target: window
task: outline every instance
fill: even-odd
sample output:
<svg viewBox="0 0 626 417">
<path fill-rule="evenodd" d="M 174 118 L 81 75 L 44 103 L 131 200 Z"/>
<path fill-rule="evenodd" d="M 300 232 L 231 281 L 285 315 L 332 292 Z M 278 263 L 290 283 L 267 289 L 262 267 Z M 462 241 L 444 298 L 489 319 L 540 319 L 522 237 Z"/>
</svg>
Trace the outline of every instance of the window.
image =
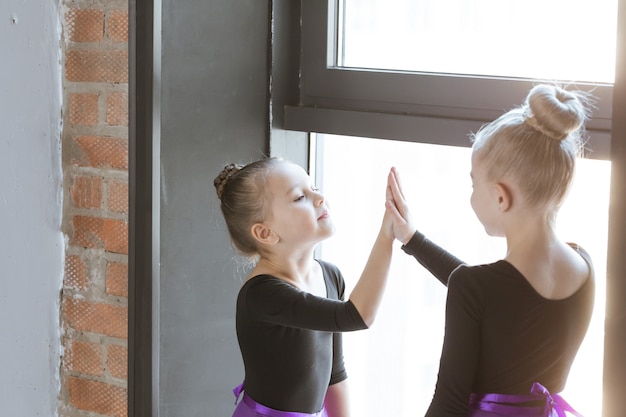
<svg viewBox="0 0 626 417">
<path fill-rule="evenodd" d="M 504 240 L 487 236 L 468 203 L 471 192 L 469 148 L 325 135 L 317 135 L 315 142 L 317 183 L 327 198 L 337 229 L 336 235 L 321 244 L 320 257 L 339 265 L 345 276 L 349 293 L 360 275 L 378 230 L 384 209 L 384 192 L 388 169 L 393 165 L 399 168 L 416 226 L 431 239 L 470 264 L 492 262 L 503 257 L 506 247 Z M 353 414 L 364 417 L 387 415 L 406 417 L 423 414 L 430 403 L 435 385 L 443 336 L 446 289 L 411 257 L 403 253 L 398 246 L 394 247 L 390 279 L 377 321 L 371 330 L 344 335 L 344 352 L 348 368 Z M 577 242 L 591 253 L 596 271 L 596 303 L 591 325 L 571 371 L 564 396 L 577 411 L 590 416 L 599 416 L 602 396 L 602 370 L 607 228 L 610 162 L 581 158 L 572 191 L 560 213 L 558 225 L 567 240 Z M 587 215 L 582 223 L 579 216 L 582 209 Z"/>
<path fill-rule="evenodd" d="M 443 2 L 431 0 L 321 0 L 301 3 L 301 71 L 298 104 L 286 105 L 284 128 L 312 133 L 311 167 L 331 205 L 339 232 L 320 247 L 322 257 L 340 265 L 347 279 L 358 277 L 375 236 L 383 212 L 382 197 L 387 171 L 392 164 L 400 167 L 417 224 L 429 237 L 469 263 L 488 262 L 503 256 L 504 241 L 486 236 L 468 204 L 470 192 L 468 134 L 522 101 L 532 86 L 539 82 L 555 82 L 594 93 L 599 102 L 587 127 L 590 134 L 588 159 L 579 160 L 579 174 L 566 206 L 561 210 L 559 227 L 587 249 L 593 257 L 597 276 L 597 297 L 592 323 L 572 369 L 565 396 L 583 415 L 599 415 L 602 401 L 602 350 L 604 334 L 604 274 L 606 270 L 610 137 L 618 3 L 626 0 L 576 1 L 557 0 L 553 2 L 478 0 Z M 355 415 L 418 415 L 429 405 L 434 389 L 442 339 L 445 289 L 411 258 L 396 250 L 390 283 L 377 324 L 367 332 L 356 333 L 345 338 Z M 553 34 L 569 30 L 555 26 L 562 23 L 583 37 L 577 41 L 571 36 L 555 38 Z M 583 223 L 573 215 L 582 206 L 587 214 Z M 518 29 L 515 17 L 534 30 Z M 529 46 L 536 55 L 534 61 L 522 48 Z M 574 47 L 558 58 L 551 54 Z M 533 68 L 522 65 L 533 61 L 541 64 Z M 513 54 L 507 55 L 509 43 L 515 45 Z M 552 52 L 539 52 L 541 46 Z"/>
<path fill-rule="evenodd" d="M 519 77 L 535 79 L 561 79 L 591 82 L 612 83 L 614 79 L 617 0 L 601 0 L 593 2 L 593 8 L 588 0 L 511 0 L 504 2 L 497 0 L 450 0 L 443 2 L 435 0 L 344 0 L 338 4 L 336 63 L 340 68 L 361 68 L 509 77 Z"/>
</svg>

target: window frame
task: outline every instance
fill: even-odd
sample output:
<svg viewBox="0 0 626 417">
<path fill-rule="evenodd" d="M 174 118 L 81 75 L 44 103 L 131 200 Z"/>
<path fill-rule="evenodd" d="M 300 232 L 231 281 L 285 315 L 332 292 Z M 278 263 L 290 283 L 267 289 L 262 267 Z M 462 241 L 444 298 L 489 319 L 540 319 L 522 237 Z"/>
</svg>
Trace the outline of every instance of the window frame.
<svg viewBox="0 0 626 417">
<path fill-rule="evenodd" d="M 532 86 L 547 80 L 394 71 L 338 67 L 336 58 L 337 30 L 341 13 L 340 8 L 341 0 L 301 1 L 301 60 L 299 94 L 299 104 L 285 106 L 285 129 L 293 130 L 422 142 L 458 146 L 469 146 L 468 133 L 477 131 L 484 123 L 493 120 L 507 110 L 521 103 Z M 598 98 L 597 107 L 587 125 L 589 137 L 587 157 L 609 160 L 613 85 L 598 83 L 563 83 L 569 87 L 589 91 Z"/>
<path fill-rule="evenodd" d="M 313 132 L 463 146 L 469 146 L 466 135 L 498 114 L 520 103 L 533 83 L 529 80 L 501 79 L 492 84 L 483 79 L 467 77 L 477 82 L 482 88 L 467 86 L 450 76 L 432 77 L 440 84 L 419 86 L 425 92 L 418 97 L 427 98 L 435 92 L 454 97 L 460 91 L 465 97 L 488 90 L 493 95 L 491 105 L 483 109 L 457 109 L 453 106 L 443 109 L 451 113 L 438 114 L 429 102 L 423 108 L 413 102 L 406 108 L 399 104 L 387 107 L 380 97 L 366 96 L 364 89 L 371 93 L 382 87 L 392 96 L 404 79 L 418 81 L 423 74 L 338 68 L 333 66 L 332 53 L 327 52 L 328 43 L 336 39 L 328 37 L 329 22 L 336 25 L 338 0 L 309 0 L 292 3 L 286 0 L 284 4 L 275 0 L 274 7 L 296 4 L 301 12 L 292 23 L 288 37 L 299 49 L 300 68 L 298 74 L 299 84 L 287 86 L 298 99 L 289 99 L 273 96 L 275 114 L 270 133 L 270 144 L 275 143 L 276 132 L 288 131 Z M 623 354 L 626 344 L 623 330 L 626 323 L 626 305 L 622 302 L 626 293 L 626 265 L 623 254 L 626 249 L 626 133 L 626 0 L 618 0 L 615 83 L 611 85 L 599 84 L 593 94 L 599 98 L 599 107 L 587 125 L 590 135 L 589 146 L 593 151 L 586 157 L 610 160 L 612 165 L 609 213 L 609 234 L 607 256 L 604 362 L 602 417 L 620 417 L 623 413 L 623 393 L 626 388 L 626 358 Z M 284 146 L 272 147 L 272 155 L 304 157 L 301 153 L 291 155 Z M 273 77 L 273 87 L 284 88 L 285 81 Z M 314 155 L 310 155 L 309 169 L 313 175 L 316 168 Z M 273 71 L 281 69 L 281 59 L 274 61 Z M 329 3 L 335 12 L 328 18 Z M 451 88 L 446 86 L 456 85 L 458 92 Z M 462 118 L 463 113 L 471 115 L 466 119 Z M 281 53 L 280 47 L 274 54 Z M 281 37 L 282 30 L 275 37 Z"/>
</svg>

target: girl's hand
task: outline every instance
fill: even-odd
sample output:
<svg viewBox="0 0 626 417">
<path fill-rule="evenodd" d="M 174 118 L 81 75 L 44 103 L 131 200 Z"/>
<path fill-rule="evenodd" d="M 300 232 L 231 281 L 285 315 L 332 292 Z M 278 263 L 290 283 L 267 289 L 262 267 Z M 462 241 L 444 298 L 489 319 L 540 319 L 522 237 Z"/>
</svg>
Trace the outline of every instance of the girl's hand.
<svg viewBox="0 0 626 417">
<path fill-rule="evenodd" d="M 392 191 L 388 183 L 386 187 L 385 206 L 385 210 L 381 227 L 380 233 L 392 242 L 396 239 L 394 228 L 394 224 L 393 215 L 390 209 L 391 206 L 394 206 L 393 197 Z"/>
<path fill-rule="evenodd" d="M 392 230 L 396 239 L 405 244 L 412 238 L 416 230 L 413 224 L 409 208 L 403 193 L 399 175 L 395 167 L 392 167 L 388 176 L 386 209 L 386 213 L 390 215 L 392 222 Z"/>
</svg>

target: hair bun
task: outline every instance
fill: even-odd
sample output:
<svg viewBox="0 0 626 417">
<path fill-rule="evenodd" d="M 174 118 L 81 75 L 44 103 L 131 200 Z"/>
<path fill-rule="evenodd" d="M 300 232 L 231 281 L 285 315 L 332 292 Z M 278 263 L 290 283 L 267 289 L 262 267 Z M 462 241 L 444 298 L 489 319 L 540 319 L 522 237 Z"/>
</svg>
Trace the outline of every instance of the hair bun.
<svg viewBox="0 0 626 417">
<path fill-rule="evenodd" d="M 557 140 L 562 140 L 568 137 L 570 133 L 574 132 L 581 128 L 588 116 L 588 112 L 587 105 L 589 101 L 588 94 L 583 92 L 571 92 L 556 86 L 546 85 L 539 85 L 532 88 L 528 95 L 526 104 L 527 108 L 525 122 L 529 124 L 531 127 L 545 135 Z"/>
<path fill-rule="evenodd" d="M 224 189 L 233 175 L 240 171 L 243 166 L 236 164 L 231 163 L 231 164 L 226 165 L 216 178 L 214 180 L 214 184 L 218 198 L 221 200 L 224 190 Z"/>
</svg>

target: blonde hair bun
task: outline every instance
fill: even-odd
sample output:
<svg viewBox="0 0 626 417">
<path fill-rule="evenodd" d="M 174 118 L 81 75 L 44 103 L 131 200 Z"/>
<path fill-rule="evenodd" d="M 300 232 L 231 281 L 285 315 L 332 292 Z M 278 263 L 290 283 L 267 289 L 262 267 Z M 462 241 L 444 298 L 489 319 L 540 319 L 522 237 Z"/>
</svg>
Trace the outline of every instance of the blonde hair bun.
<svg viewBox="0 0 626 417">
<path fill-rule="evenodd" d="M 525 123 L 526 123 L 536 130 L 553 139 L 560 140 L 566 139 L 570 133 L 580 130 L 588 116 L 588 97 L 587 93 L 581 92 L 571 92 L 557 86 L 549 85 L 538 85 L 531 89 L 528 95 L 526 103 Z"/>
</svg>

